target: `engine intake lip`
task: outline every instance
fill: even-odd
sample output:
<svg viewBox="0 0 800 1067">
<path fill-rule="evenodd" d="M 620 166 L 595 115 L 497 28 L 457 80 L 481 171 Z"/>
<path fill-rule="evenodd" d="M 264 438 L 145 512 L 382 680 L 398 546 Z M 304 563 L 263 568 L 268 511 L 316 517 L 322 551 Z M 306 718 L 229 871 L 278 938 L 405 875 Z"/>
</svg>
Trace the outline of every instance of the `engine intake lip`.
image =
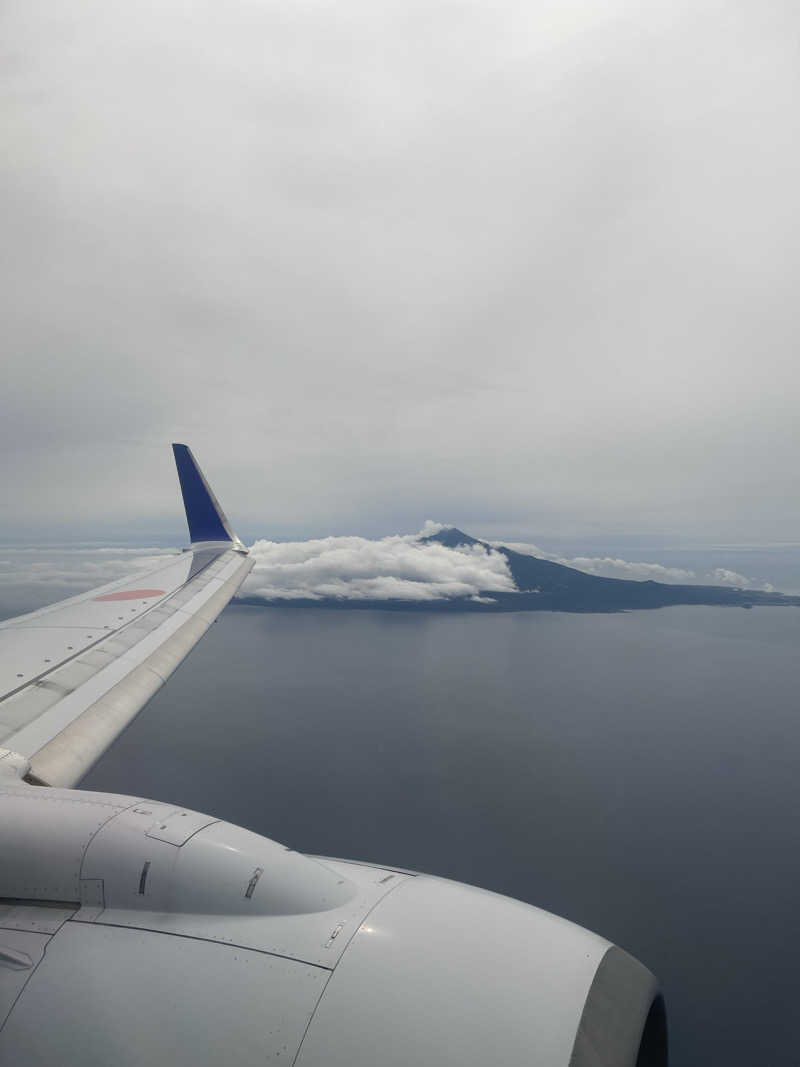
<svg viewBox="0 0 800 1067">
<path fill-rule="evenodd" d="M 619 947 L 611 946 L 601 961 L 587 996 L 568 1067 L 668 1067 L 667 1029 L 664 1002 L 655 977 L 648 969 Z"/>
</svg>

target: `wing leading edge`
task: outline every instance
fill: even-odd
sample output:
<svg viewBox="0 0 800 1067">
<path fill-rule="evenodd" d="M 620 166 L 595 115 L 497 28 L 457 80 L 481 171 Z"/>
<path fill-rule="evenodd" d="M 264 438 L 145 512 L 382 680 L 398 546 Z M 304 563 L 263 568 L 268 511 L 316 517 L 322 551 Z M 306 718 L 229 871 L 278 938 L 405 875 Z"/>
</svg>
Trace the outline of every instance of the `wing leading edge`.
<svg viewBox="0 0 800 1067">
<path fill-rule="evenodd" d="M 0 624 L 0 754 L 0 773 L 22 775 L 39 784 L 74 787 L 169 677 L 227 605 L 254 563 L 230 526 L 187 445 L 173 445 L 192 547 L 178 556 L 166 557 L 153 568 L 27 615 Z"/>
</svg>

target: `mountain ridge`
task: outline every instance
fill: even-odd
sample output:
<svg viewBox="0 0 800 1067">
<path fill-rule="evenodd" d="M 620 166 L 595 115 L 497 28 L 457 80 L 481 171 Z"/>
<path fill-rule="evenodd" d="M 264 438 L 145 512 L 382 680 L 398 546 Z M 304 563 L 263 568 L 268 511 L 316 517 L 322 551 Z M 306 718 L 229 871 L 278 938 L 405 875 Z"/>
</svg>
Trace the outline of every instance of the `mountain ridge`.
<svg viewBox="0 0 800 1067">
<path fill-rule="evenodd" d="M 534 592 L 558 602 L 574 600 L 582 606 L 597 602 L 607 605 L 596 610 L 622 610 L 626 607 L 655 607 L 682 604 L 700 604 L 751 607 L 757 604 L 775 606 L 800 606 L 800 597 L 789 597 L 781 593 L 692 584 L 676 585 L 647 580 L 613 578 L 589 574 L 563 564 L 518 552 L 500 544 L 493 545 L 475 538 L 454 527 L 448 527 L 421 540 L 428 542 L 437 541 L 454 548 L 461 544 L 478 545 L 501 553 L 505 557 L 519 594 Z M 560 606 L 552 610 L 593 610 L 587 606 L 572 608 Z"/>
</svg>

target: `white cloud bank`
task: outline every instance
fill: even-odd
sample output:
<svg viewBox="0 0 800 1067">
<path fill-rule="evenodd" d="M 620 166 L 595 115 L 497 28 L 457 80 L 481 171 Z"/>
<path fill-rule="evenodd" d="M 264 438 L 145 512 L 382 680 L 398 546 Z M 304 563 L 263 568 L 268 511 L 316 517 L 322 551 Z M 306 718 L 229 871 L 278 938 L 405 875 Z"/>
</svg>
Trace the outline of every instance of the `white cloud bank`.
<svg viewBox="0 0 800 1067">
<path fill-rule="evenodd" d="M 659 563 L 638 561 L 633 562 L 613 557 L 565 557 L 548 552 L 533 544 L 518 542 L 491 542 L 497 546 L 503 545 L 520 553 L 555 562 L 598 576 L 642 581 L 650 580 L 665 584 L 690 584 L 713 585 L 775 592 L 774 587 L 768 583 L 755 581 L 740 573 L 722 567 L 700 574 L 693 570 L 665 566 Z"/>
<path fill-rule="evenodd" d="M 743 575 L 737 572 L 724 568 L 715 568 L 708 575 L 711 584 L 715 584 L 737 588 L 754 589 L 759 589 L 768 592 L 774 592 L 775 588 L 769 583 L 761 582 L 763 583 L 754 582 Z"/>
<path fill-rule="evenodd" d="M 429 522 L 418 535 L 391 536 L 376 540 L 359 537 L 331 537 L 309 541 L 280 543 L 260 539 L 250 549 L 257 563 L 242 587 L 241 594 L 262 597 L 267 600 L 342 598 L 354 600 L 384 600 L 427 601 L 458 597 L 478 597 L 485 592 L 515 592 L 516 588 L 503 554 L 476 545 L 448 548 L 435 542 L 427 544 L 420 539 L 441 529 L 442 525 Z"/>
<path fill-rule="evenodd" d="M 0 550 L 0 588 L 10 586 L 60 586 L 75 592 L 92 588 L 158 565 L 161 557 L 180 551 L 176 548 L 149 547 L 133 548 L 113 546 L 82 545 L 78 546 L 3 546 Z"/>
</svg>

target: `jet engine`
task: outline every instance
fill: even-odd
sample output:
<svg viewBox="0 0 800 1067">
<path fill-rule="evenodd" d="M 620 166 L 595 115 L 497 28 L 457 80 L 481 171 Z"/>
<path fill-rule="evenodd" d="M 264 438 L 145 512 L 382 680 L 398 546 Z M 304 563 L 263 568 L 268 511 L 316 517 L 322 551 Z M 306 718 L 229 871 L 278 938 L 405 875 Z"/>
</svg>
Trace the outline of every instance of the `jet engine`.
<svg viewBox="0 0 800 1067">
<path fill-rule="evenodd" d="M 430 1064 L 597 1067 L 665 1067 L 667 1060 L 665 1011 L 655 977 L 631 956 L 597 936 L 542 910 L 480 889 L 395 868 L 303 855 L 249 831 L 183 808 L 138 798 L 30 785 L 11 779 L 0 784 L 3 813 L 0 846 L 0 1062 L 121 1067 L 160 1064 L 224 1065 L 231 1067 L 281 1062 L 299 1067 Z"/>
</svg>

